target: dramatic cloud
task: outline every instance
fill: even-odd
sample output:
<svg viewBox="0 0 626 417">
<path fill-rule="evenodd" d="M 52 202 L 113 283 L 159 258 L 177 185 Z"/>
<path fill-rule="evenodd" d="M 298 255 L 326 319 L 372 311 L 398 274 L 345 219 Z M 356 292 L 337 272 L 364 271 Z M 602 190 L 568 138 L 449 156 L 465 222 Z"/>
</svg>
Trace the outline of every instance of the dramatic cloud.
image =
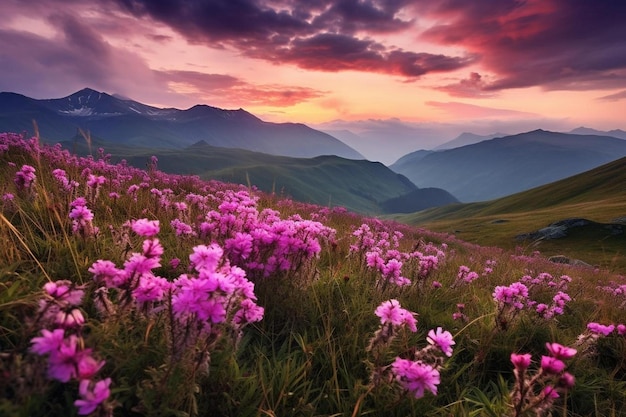
<svg viewBox="0 0 626 417">
<path fill-rule="evenodd" d="M 280 107 L 288 107 L 312 99 L 324 96 L 324 92 L 308 88 L 295 86 L 253 84 L 229 75 L 213 74 L 191 71 L 158 71 L 158 75 L 173 91 L 177 90 L 191 97 L 195 97 L 198 102 L 220 103 L 221 106 L 238 107 L 242 102 L 251 105 L 260 105 Z"/>
<path fill-rule="evenodd" d="M 409 1 L 396 0 L 378 1 L 348 0 L 338 1 L 322 0 L 306 2 L 292 1 L 265 1 L 243 0 L 238 1 L 222 0 L 195 2 L 180 0 L 157 2 L 149 0 L 117 0 L 120 5 L 137 17 L 148 17 L 171 26 L 193 43 L 203 43 L 212 47 L 230 47 L 249 57 L 266 60 L 277 64 L 288 63 L 306 69 L 334 72 L 348 70 L 381 73 L 413 78 L 433 72 L 450 71 L 465 67 L 475 60 L 472 54 L 457 57 L 421 52 L 406 51 L 400 48 L 387 46 L 368 36 L 383 33 L 401 32 L 409 28 L 412 22 L 397 17 Z"/>
<path fill-rule="evenodd" d="M 626 81 L 626 3 L 612 0 L 585 1 L 557 0 L 502 0 L 498 1 L 482 0 L 443 0 L 436 2 L 419 2 L 416 6 L 417 10 L 443 23 L 431 27 L 422 34 L 422 38 L 444 45 L 457 45 L 480 56 L 480 65 L 494 73 L 497 78 L 492 83 L 482 86 L 482 90 L 487 91 L 534 86 L 540 86 L 549 90 L 580 90 L 625 87 Z"/>
<path fill-rule="evenodd" d="M 456 83 L 434 88 L 446 92 L 452 96 L 460 97 L 479 98 L 492 97 L 496 94 L 492 91 L 488 91 L 488 84 L 479 73 L 472 72 L 467 79 L 463 79 Z"/>
</svg>

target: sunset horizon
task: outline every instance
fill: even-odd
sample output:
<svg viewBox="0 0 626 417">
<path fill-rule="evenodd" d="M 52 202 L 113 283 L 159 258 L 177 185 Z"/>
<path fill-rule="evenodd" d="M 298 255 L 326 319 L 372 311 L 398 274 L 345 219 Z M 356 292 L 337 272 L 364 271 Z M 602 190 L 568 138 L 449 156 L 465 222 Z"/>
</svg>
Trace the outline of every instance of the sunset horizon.
<svg viewBox="0 0 626 417">
<path fill-rule="evenodd" d="M 626 129 L 623 112 L 626 90 L 625 28 L 620 23 L 626 15 L 626 5 L 606 0 L 601 2 L 533 1 L 478 2 L 440 1 L 436 2 L 384 1 L 326 1 L 303 3 L 285 0 L 183 2 L 158 3 L 136 0 L 100 0 L 60 2 L 53 0 L 7 1 L 4 21 L 0 23 L 2 63 L 0 89 L 39 99 L 64 97 L 86 87 L 111 94 L 117 94 L 152 106 L 184 109 L 200 104 L 227 109 L 244 109 L 265 121 L 305 123 L 314 127 L 335 128 L 342 123 L 380 121 L 463 126 L 477 134 L 496 133 L 499 126 L 511 133 L 538 128 L 566 131 L 583 125 L 599 130 Z"/>
</svg>

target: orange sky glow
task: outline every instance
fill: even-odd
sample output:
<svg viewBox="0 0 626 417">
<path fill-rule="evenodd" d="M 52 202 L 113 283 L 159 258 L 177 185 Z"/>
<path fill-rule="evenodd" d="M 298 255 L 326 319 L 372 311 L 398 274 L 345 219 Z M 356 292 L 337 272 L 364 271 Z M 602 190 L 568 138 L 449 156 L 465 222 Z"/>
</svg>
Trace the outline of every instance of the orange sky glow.
<svg viewBox="0 0 626 417">
<path fill-rule="evenodd" d="M 556 126 L 566 130 L 583 125 L 604 130 L 626 128 L 626 54 L 625 3 L 606 0 L 594 2 L 572 2 L 565 0 L 504 0 L 500 2 L 453 0 L 419 1 L 397 0 L 351 0 L 303 2 L 292 0 L 224 0 L 152 2 L 148 0 L 31 0 L 6 0 L 0 28 L 0 90 L 15 92 L 36 98 L 59 98 L 87 87 L 161 107 L 187 108 L 200 103 L 222 108 L 243 108 L 266 121 L 320 125 L 334 121 L 401 120 L 410 123 L 475 123 L 480 120 L 501 122 L 536 122 L 535 129 Z"/>
</svg>

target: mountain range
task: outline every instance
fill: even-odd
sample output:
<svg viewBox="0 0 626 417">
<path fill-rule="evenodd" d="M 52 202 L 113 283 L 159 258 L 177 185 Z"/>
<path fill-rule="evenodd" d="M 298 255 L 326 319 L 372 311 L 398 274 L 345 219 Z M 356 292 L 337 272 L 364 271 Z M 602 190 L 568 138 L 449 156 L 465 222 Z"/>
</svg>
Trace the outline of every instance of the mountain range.
<svg viewBox="0 0 626 417">
<path fill-rule="evenodd" d="M 396 172 L 405 176 L 419 187 L 435 187 L 445 189 L 463 202 L 472 202 L 489 200 L 512 194 L 577 174 L 617 159 L 626 155 L 626 140 L 607 136 L 553 132 L 541 130 L 486 140 L 473 144 L 443 151 L 417 151 L 403 157 L 390 167 Z"/>
<path fill-rule="evenodd" d="M 212 146 L 202 141 L 183 149 L 147 148 L 95 141 L 91 145 L 91 149 L 82 137 L 74 141 L 60 143 L 66 148 L 77 154 L 87 155 L 98 146 L 104 148 L 114 162 L 124 161 L 135 167 L 144 168 L 153 155 L 157 157 L 159 171 L 187 175 L 197 175 L 206 180 L 214 179 L 224 182 L 252 185 L 263 191 L 299 201 L 324 206 L 342 206 L 352 211 L 367 214 L 406 213 L 458 202 L 456 198 L 444 190 L 433 188 L 418 188 L 405 177 L 394 172 L 382 163 L 363 160 L 354 160 L 332 155 L 319 156 L 311 158 L 298 158 L 266 154 L 247 150 Z"/>
<path fill-rule="evenodd" d="M 129 99 L 86 88 L 64 98 L 40 100 L 9 92 L 0 92 L 0 131 L 24 132 L 35 134 L 33 122 L 37 125 L 38 133 L 43 140 L 54 143 L 71 139 L 79 130 L 88 131 L 92 136 L 111 143 L 160 148 L 183 148 L 200 141 L 215 146 L 246 149 L 261 152 L 296 157 L 313 157 L 323 155 L 335 155 L 352 159 L 365 159 L 359 152 L 333 137 L 302 124 L 265 122 L 242 109 L 226 110 L 204 105 L 197 105 L 185 110 L 152 107 Z"/>
<path fill-rule="evenodd" d="M 110 152 L 117 149 L 117 155 L 143 168 L 147 157 L 154 154 L 162 160 L 161 168 L 167 172 L 200 175 L 204 177 L 255 185 L 265 191 L 282 192 L 297 200 L 319 204 L 343 205 L 355 211 L 369 213 L 410 212 L 460 201 L 466 202 L 491 200 L 574 175 L 626 155 L 626 132 L 619 130 L 604 132 L 582 127 L 563 133 L 539 130 L 513 135 L 502 134 L 478 135 L 467 132 L 431 150 L 419 150 L 403 156 L 388 168 L 382 164 L 368 161 L 355 149 L 367 149 L 375 144 L 379 149 L 390 122 L 371 120 L 368 125 L 368 141 L 357 147 L 363 133 L 355 134 L 347 130 L 337 131 L 338 136 L 349 139 L 352 147 L 330 135 L 302 124 L 265 122 L 242 109 L 226 110 L 204 105 L 196 105 L 186 110 L 153 107 L 130 99 L 85 88 L 67 97 L 56 99 L 35 99 L 14 93 L 0 93 L 0 131 L 36 133 L 46 142 L 64 142 L 73 149 L 87 137 Z M 409 141 L 417 130 L 396 120 L 392 124 L 407 134 L 401 139 Z M 420 138 L 415 137 L 412 143 L 419 143 Z"/>
</svg>

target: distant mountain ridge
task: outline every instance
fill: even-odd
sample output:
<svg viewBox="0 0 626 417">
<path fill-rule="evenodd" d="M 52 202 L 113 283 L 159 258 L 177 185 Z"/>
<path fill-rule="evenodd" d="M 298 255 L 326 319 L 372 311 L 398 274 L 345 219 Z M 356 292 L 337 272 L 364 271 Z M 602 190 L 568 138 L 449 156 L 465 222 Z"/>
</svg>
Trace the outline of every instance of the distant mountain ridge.
<svg viewBox="0 0 626 417">
<path fill-rule="evenodd" d="M 612 161 L 626 155 L 626 140 L 606 136 L 570 134 L 536 130 L 530 132 L 488 140 L 458 148 L 429 153 L 419 151 L 402 158 L 390 167 L 395 171 L 404 175 L 419 187 L 432 187 L 443 188 L 463 202 L 485 201 L 512 194 L 574 175 Z"/>
<path fill-rule="evenodd" d="M 583 135 L 592 135 L 609 136 L 618 138 L 626 140 L 626 132 L 620 129 L 616 129 L 608 131 L 601 131 L 596 129 L 584 127 L 581 126 L 577 128 L 570 131 L 569 133 Z"/>
<path fill-rule="evenodd" d="M 322 155 L 335 155 L 351 159 L 365 159 L 360 153 L 332 136 L 299 123 L 272 123 L 263 121 L 242 109 L 226 110 L 204 105 L 196 105 L 186 110 L 154 107 L 135 101 L 86 88 L 64 98 L 40 100 L 9 92 L 0 93 L 0 131 L 23 132 L 34 134 L 33 121 L 35 121 L 42 139 L 49 142 L 65 141 L 75 136 L 79 128 L 105 141 L 137 146 L 177 148 L 183 148 L 202 140 L 213 146 L 247 149 L 264 153 L 297 157 L 312 157 Z"/>
<path fill-rule="evenodd" d="M 266 154 L 245 150 L 210 146 L 204 141 L 200 141 L 184 149 L 163 149 L 132 147 L 95 141 L 93 147 L 102 147 L 116 160 L 124 159 L 131 165 L 142 169 L 154 154 L 158 160 L 158 169 L 164 172 L 187 175 L 197 175 L 204 179 L 213 179 L 225 182 L 252 185 L 265 192 L 278 194 L 298 201 L 326 206 L 342 206 L 359 213 L 374 214 L 409 212 L 458 202 L 458 200 L 444 190 L 434 189 L 419 189 L 405 177 L 396 173 L 381 163 L 364 160 L 353 160 L 331 155 L 308 158 L 298 158 Z M 89 149 L 84 140 L 62 144 L 66 147 L 81 154 L 89 154 Z"/>
</svg>

